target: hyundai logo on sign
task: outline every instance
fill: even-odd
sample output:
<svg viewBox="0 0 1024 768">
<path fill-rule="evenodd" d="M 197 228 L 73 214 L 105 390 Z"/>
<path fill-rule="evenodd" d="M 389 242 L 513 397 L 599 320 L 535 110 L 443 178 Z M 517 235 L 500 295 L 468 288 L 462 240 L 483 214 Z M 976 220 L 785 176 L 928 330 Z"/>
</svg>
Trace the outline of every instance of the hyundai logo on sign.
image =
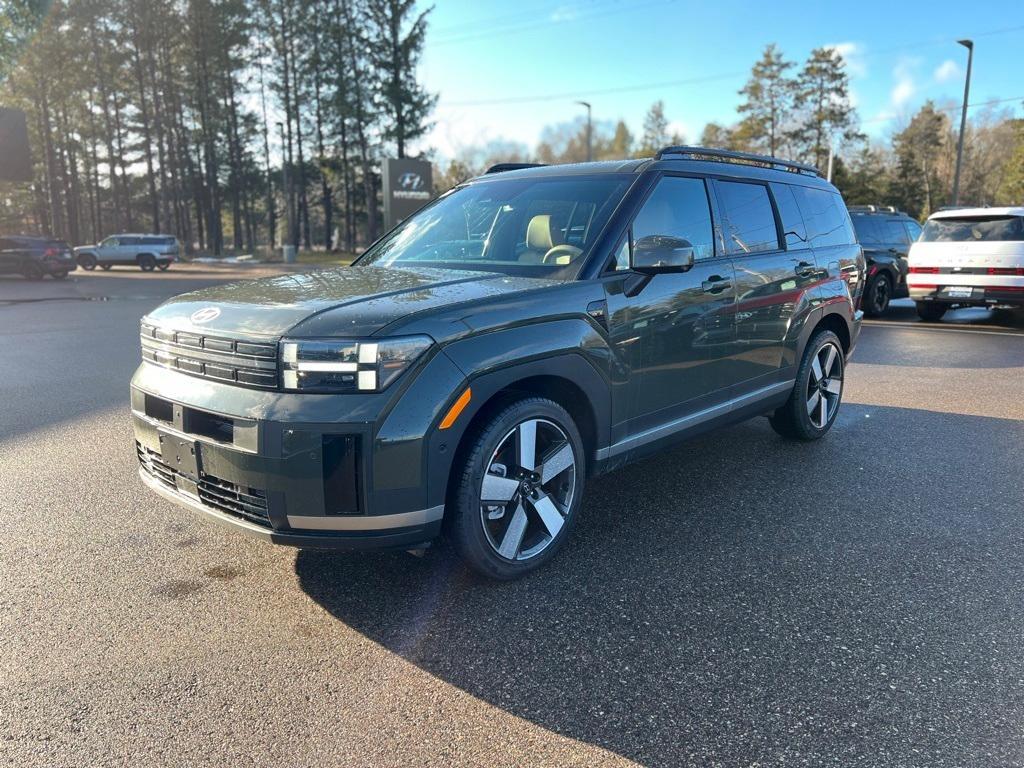
<svg viewBox="0 0 1024 768">
<path fill-rule="evenodd" d="M 417 173 L 408 172 L 403 174 L 399 178 L 399 187 L 404 190 L 415 191 L 420 190 L 424 187 L 422 177 Z"/>
<path fill-rule="evenodd" d="M 397 180 L 397 187 L 393 193 L 395 199 L 414 200 L 419 200 L 426 201 L 430 199 L 430 193 L 425 184 L 421 174 L 413 172 L 401 173 Z"/>
<path fill-rule="evenodd" d="M 409 217 L 431 200 L 433 196 L 432 164 L 428 161 L 415 158 L 385 158 L 382 163 L 384 218 L 386 226 L 390 228 Z"/>
<path fill-rule="evenodd" d="M 208 307 L 195 311 L 190 317 L 191 323 L 199 324 L 211 321 L 220 316 L 221 312 L 220 308 L 216 307 Z"/>
</svg>

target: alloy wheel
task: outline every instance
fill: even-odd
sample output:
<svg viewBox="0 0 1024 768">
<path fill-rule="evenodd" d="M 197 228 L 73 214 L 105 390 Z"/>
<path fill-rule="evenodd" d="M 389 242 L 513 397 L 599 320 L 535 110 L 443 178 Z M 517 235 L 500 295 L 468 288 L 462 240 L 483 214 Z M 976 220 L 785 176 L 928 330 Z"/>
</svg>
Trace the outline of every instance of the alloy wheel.
<svg viewBox="0 0 1024 768">
<path fill-rule="evenodd" d="M 890 288 L 888 279 L 881 277 L 875 282 L 872 298 L 872 308 L 876 314 L 880 314 L 887 309 L 890 299 Z"/>
<path fill-rule="evenodd" d="M 481 483 L 480 496 L 480 512 L 483 528 L 490 545 L 499 556 L 508 560 L 521 561 L 530 559 L 540 554 L 556 539 L 566 522 L 566 517 L 572 507 L 577 478 L 577 458 L 568 436 L 560 426 L 546 419 L 530 419 L 520 423 L 503 437 L 491 457 Z"/>
<path fill-rule="evenodd" d="M 816 353 L 812 362 L 808 379 L 806 402 L 808 416 L 812 424 L 819 429 L 824 429 L 835 415 L 840 403 L 842 388 L 843 367 L 842 354 L 835 344 L 827 342 Z"/>
</svg>

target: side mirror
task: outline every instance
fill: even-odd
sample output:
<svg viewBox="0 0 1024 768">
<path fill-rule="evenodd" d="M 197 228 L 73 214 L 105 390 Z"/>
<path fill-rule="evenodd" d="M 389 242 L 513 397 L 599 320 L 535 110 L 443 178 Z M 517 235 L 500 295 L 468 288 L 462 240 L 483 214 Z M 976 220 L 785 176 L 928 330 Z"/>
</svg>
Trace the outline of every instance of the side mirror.
<svg viewBox="0 0 1024 768">
<path fill-rule="evenodd" d="M 652 274 L 664 272 L 681 272 L 693 268 L 695 261 L 694 247 L 687 240 L 665 235 L 650 235 L 642 238 L 634 244 L 632 268 L 637 271 Z"/>
</svg>

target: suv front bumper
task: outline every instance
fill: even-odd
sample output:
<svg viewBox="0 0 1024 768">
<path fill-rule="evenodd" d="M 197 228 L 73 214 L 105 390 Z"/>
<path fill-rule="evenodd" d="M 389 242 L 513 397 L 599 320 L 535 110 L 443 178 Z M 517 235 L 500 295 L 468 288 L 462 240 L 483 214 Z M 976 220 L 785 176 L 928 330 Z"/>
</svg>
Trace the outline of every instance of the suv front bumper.
<svg viewBox="0 0 1024 768">
<path fill-rule="evenodd" d="M 439 535 L 444 511 L 443 496 L 435 492 L 432 505 L 426 486 L 408 466 L 427 459 L 426 441 L 405 440 L 400 463 L 390 460 L 388 450 L 381 450 L 381 434 L 393 405 L 388 395 L 342 395 L 311 405 L 317 396 L 263 391 L 205 381 L 143 363 L 137 372 L 131 387 L 132 419 L 141 476 L 146 485 L 164 497 L 240 531 L 279 544 L 308 548 L 350 549 L 417 548 Z M 352 421 L 328 422 L 324 415 L 343 402 L 353 402 Z M 439 365 L 451 365 L 441 355 Z"/>
</svg>

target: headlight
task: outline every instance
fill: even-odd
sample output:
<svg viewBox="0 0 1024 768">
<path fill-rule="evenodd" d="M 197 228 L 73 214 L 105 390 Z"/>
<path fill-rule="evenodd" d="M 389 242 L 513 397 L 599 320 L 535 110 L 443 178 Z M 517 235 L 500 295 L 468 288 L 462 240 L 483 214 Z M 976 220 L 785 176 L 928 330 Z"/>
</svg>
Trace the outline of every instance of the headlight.
<svg viewBox="0 0 1024 768">
<path fill-rule="evenodd" d="M 284 389 L 317 392 L 377 392 L 383 390 L 430 347 L 433 342 L 427 335 L 373 340 L 283 340 L 281 344 L 281 361 Z"/>
</svg>

